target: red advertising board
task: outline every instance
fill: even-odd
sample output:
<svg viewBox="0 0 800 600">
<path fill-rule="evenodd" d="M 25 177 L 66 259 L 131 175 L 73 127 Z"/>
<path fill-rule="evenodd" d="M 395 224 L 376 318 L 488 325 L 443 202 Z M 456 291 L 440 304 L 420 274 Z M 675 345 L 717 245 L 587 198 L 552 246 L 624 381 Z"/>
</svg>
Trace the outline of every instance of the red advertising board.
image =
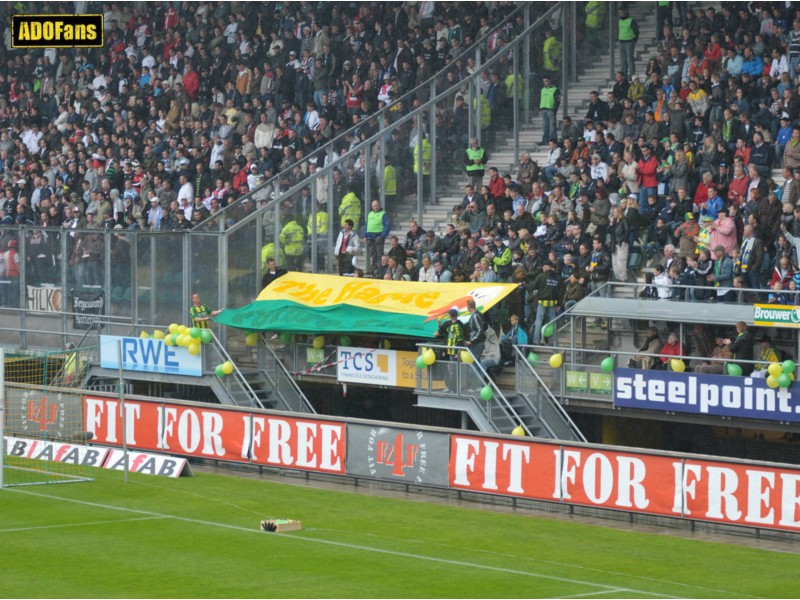
<svg viewBox="0 0 800 600">
<path fill-rule="evenodd" d="M 765 528 L 800 531 L 800 469 L 761 466 L 690 458 L 678 455 L 636 453 L 585 446 L 571 446 L 451 434 L 449 482 L 451 488 L 627 511 Z"/>
<path fill-rule="evenodd" d="M 545 477 L 546 473 L 552 474 L 556 468 L 561 449 L 558 445 L 512 440 L 508 440 L 451 434 L 449 475 L 451 488 L 546 500 L 554 500 L 553 476 Z"/>
<path fill-rule="evenodd" d="M 682 483 L 676 496 L 676 504 L 682 504 L 684 516 L 701 520 L 794 531 L 800 531 L 800 470 L 687 459 L 684 465 Z"/>
<path fill-rule="evenodd" d="M 341 422 L 279 416 L 202 406 L 132 400 L 125 401 L 127 442 L 130 448 L 235 462 L 248 462 L 279 467 L 345 474 L 346 426 Z M 86 396 L 84 402 L 86 429 L 94 434 L 93 442 L 113 446 L 122 446 L 122 422 L 119 399 L 108 397 Z"/>
</svg>

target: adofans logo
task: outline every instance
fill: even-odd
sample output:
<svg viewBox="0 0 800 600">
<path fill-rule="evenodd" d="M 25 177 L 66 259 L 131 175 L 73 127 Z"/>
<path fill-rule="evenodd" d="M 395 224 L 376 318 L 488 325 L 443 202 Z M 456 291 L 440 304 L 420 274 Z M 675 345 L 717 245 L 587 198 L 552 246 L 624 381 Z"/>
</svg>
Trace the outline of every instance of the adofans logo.
<svg viewBox="0 0 800 600">
<path fill-rule="evenodd" d="M 11 44 L 13 48 L 39 48 L 48 47 L 63 48 L 86 47 L 103 47 L 104 41 L 103 14 L 74 14 L 72 15 L 12 15 Z"/>
</svg>

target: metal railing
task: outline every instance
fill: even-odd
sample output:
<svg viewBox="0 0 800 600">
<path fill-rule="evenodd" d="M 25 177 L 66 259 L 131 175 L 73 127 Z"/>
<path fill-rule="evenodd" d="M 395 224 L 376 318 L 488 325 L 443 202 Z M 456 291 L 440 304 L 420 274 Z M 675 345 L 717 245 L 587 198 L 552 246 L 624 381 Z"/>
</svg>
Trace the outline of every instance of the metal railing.
<svg viewBox="0 0 800 600">
<path fill-rule="evenodd" d="M 284 407 L 291 412 L 316 413 L 313 407 L 283 363 L 274 351 L 272 345 L 268 343 L 265 336 L 261 334 L 259 348 L 259 370 L 266 375 L 274 392 L 280 399 Z"/>
<path fill-rule="evenodd" d="M 669 360 L 681 360 L 688 371 L 695 370 L 702 365 L 716 365 L 713 374 L 739 377 L 739 375 L 727 375 L 727 365 L 734 363 L 738 365 L 760 365 L 762 370 L 769 366 L 762 360 L 746 360 L 734 358 L 704 357 L 692 354 L 667 355 L 638 351 L 600 350 L 562 346 L 528 346 L 517 347 L 518 360 L 523 360 L 529 364 L 539 377 L 541 382 L 551 390 L 556 397 L 566 401 L 573 399 L 582 399 L 613 403 L 613 371 L 605 371 L 601 365 L 603 360 L 610 357 L 614 360 L 614 368 L 628 367 L 630 359 L 648 358 L 659 362 L 655 365 L 663 370 L 670 368 Z M 537 365 L 530 365 L 528 357 L 532 353 L 538 354 L 543 351 L 562 355 L 563 362 L 559 368 L 549 367 L 547 359 L 541 359 Z M 645 372 L 649 370 L 636 366 L 632 366 Z M 524 370 L 517 364 L 517 372 Z"/>
<path fill-rule="evenodd" d="M 515 385 L 517 393 L 523 395 L 529 402 L 536 412 L 543 427 L 547 429 L 553 439 L 587 442 L 585 438 L 539 375 L 529 362 L 518 346 L 514 346 L 516 362 L 515 375 Z"/>
<path fill-rule="evenodd" d="M 528 436 L 533 435 L 524 420 L 510 404 L 500 389 L 466 347 L 457 347 L 455 357 L 458 358 L 462 350 L 468 352 L 473 359 L 472 364 L 465 363 L 460 360 L 449 360 L 445 358 L 448 347 L 442 345 L 419 343 L 420 355 L 424 354 L 422 348 L 432 350 L 437 356 L 437 360 L 431 365 L 417 371 L 417 393 L 422 393 L 454 397 L 470 401 L 473 407 L 479 411 L 495 429 L 496 433 L 509 433 L 516 427 L 521 425 Z M 493 392 L 488 400 L 481 398 L 481 390 L 488 386 Z"/>
<path fill-rule="evenodd" d="M 587 297 L 600 297 L 640 299 L 640 295 L 645 288 L 664 289 L 670 296 L 666 298 L 645 298 L 649 300 L 655 300 L 681 302 L 701 302 L 716 301 L 720 297 L 724 297 L 721 302 L 737 304 L 752 304 L 751 300 L 757 300 L 761 303 L 768 304 L 772 296 L 781 296 L 792 302 L 774 302 L 778 306 L 787 304 L 798 305 L 800 290 L 740 287 L 730 286 L 719 287 L 708 285 L 661 284 L 642 282 L 624 282 L 610 281 L 588 294 Z M 617 289 L 623 289 L 623 296 L 615 295 Z M 697 299 L 698 294 L 703 298 Z"/>
</svg>

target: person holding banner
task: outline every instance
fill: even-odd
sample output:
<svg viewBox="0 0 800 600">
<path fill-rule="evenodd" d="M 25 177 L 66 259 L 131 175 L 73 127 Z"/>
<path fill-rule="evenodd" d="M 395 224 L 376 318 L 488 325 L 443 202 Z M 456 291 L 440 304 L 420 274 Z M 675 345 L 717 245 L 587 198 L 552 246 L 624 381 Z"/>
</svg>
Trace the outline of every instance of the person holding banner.
<svg viewBox="0 0 800 600">
<path fill-rule="evenodd" d="M 222 312 L 222 309 L 213 311 L 206 305 L 201 302 L 200 295 L 196 292 L 192 294 L 192 307 L 190 307 L 190 316 L 192 320 L 192 326 L 203 329 L 204 328 L 209 328 L 209 322 L 212 317 L 217 315 Z"/>
</svg>

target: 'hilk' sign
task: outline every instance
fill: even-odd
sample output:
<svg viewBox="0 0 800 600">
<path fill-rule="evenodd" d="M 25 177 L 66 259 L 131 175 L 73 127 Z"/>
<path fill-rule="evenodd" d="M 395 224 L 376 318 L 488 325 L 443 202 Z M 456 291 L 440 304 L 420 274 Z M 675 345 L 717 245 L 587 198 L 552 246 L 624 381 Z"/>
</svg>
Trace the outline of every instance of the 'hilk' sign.
<svg viewBox="0 0 800 600">
<path fill-rule="evenodd" d="M 764 378 L 741 377 L 660 371 L 644 371 L 617 367 L 614 372 L 614 407 L 621 407 L 743 418 L 791 422 L 800 422 L 800 404 L 792 398 L 800 398 L 800 384 L 794 381 L 789 388 L 769 389 Z"/>
<path fill-rule="evenodd" d="M 202 366 L 202 354 L 191 355 L 186 347 L 167 346 L 163 340 L 151 338 L 143 338 L 100 335 L 100 364 L 102 368 L 119 369 L 119 344 L 121 344 L 122 364 L 123 370 L 199 377 L 203 375 Z"/>
</svg>

